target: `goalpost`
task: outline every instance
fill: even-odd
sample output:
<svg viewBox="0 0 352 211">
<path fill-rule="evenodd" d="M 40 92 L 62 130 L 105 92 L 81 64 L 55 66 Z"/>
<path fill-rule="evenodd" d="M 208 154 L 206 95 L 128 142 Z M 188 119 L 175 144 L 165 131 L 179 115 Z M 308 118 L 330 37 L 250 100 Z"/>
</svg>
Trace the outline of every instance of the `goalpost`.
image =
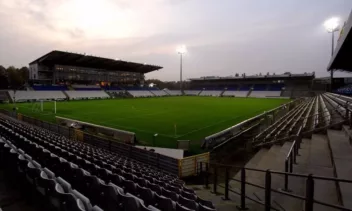
<svg viewBox="0 0 352 211">
<path fill-rule="evenodd" d="M 56 114 L 57 112 L 57 105 L 55 100 L 37 100 L 32 102 L 32 109 L 31 107 L 32 112 L 39 112 L 48 113 L 52 113 Z"/>
</svg>

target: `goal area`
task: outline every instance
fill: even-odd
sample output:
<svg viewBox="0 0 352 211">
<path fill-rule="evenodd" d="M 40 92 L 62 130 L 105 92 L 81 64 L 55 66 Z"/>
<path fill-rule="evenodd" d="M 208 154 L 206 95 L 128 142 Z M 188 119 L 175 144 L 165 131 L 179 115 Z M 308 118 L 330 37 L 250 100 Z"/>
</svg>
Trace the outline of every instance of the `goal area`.
<svg viewBox="0 0 352 211">
<path fill-rule="evenodd" d="M 31 110 L 32 112 L 43 113 L 52 113 L 56 114 L 57 110 L 57 108 L 56 101 L 52 100 L 36 100 L 38 101 L 33 101 L 31 105 Z"/>
</svg>

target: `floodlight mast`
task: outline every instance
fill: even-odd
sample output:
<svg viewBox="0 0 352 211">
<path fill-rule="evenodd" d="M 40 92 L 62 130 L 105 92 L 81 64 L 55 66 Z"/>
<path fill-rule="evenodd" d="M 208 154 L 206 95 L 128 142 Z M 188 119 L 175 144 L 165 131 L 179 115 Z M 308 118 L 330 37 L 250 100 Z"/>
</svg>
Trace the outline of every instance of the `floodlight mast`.
<svg viewBox="0 0 352 211">
<path fill-rule="evenodd" d="M 339 29 L 339 19 L 335 17 L 329 19 L 324 22 L 324 25 L 327 31 L 327 32 L 332 34 L 331 51 L 331 59 L 332 59 L 334 52 L 334 33 L 338 31 Z M 333 76 L 334 72 L 331 68 L 330 73 L 330 83 L 331 81 L 330 88 L 331 93 L 333 90 Z"/>
<path fill-rule="evenodd" d="M 187 53 L 187 50 L 185 45 L 182 45 L 177 48 L 177 52 L 180 56 L 180 90 L 182 94 L 183 92 L 183 83 L 182 78 L 183 62 L 183 54 Z"/>
</svg>

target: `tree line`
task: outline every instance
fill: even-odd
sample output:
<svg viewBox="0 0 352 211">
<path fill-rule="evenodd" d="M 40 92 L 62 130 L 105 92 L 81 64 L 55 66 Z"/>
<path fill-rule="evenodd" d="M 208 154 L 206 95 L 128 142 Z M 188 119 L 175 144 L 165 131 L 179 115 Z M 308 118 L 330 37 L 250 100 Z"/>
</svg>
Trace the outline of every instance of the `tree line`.
<svg viewBox="0 0 352 211">
<path fill-rule="evenodd" d="M 13 66 L 8 66 L 10 67 L 6 68 L 0 65 L 0 89 L 20 89 L 24 84 L 28 82 L 29 76 L 29 71 L 28 67 L 25 67 L 17 68 Z"/>
<path fill-rule="evenodd" d="M 27 82 L 28 84 L 29 74 L 29 69 L 30 68 L 26 67 L 17 68 L 13 66 L 9 66 L 8 68 L 4 68 L 6 67 L 0 65 L 0 89 L 21 89 Z M 180 85 L 179 81 L 163 81 L 156 79 L 147 79 L 149 80 L 145 80 L 144 84 L 147 85 L 151 83 L 155 84 L 159 89 L 165 89 L 163 88 L 172 89 L 180 89 Z M 189 88 L 189 82 L 184 80 L 183 84 L 183 88 L 185 89 Z"/>
</svg>

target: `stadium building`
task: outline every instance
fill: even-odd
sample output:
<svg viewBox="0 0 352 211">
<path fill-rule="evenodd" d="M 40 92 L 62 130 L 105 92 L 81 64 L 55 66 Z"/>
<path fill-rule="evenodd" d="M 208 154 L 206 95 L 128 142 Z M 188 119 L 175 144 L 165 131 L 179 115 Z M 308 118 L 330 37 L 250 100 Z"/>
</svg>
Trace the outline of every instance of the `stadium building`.
<svg viewBox="0 0 352 211">
<path fill-rule="evenodd" d="M 63 82 L 86 84 L 93 84 L 97 83 L 106 84 L 115 83 L 118 85 L 135 85 L 143 83 L 144 79 L 144 74 L 161 69 L 162 67 L 153 65 L 130 62 L 117 59 L 102 58 L 85 54 L 81 54 L 59 51 L 55 50 L 35 60 L 29 64 L 29 80 L 34 84 L 59 84 Z"/>
<path fill-rule="evenodd" d="M 199 95 L 210 96 L 222 96 L 245 97 L 293 97 L 312 96 L 312 83 L 315 78 L 315 73 L 314 73 L 294 74 L 289 73 L 273 75 L 258 75 L 248 76 L 244 75 L 237 77 L 203 77 L 190 79 L 190 87 L 194 90 L 201 90 Z"/>
</svg>

